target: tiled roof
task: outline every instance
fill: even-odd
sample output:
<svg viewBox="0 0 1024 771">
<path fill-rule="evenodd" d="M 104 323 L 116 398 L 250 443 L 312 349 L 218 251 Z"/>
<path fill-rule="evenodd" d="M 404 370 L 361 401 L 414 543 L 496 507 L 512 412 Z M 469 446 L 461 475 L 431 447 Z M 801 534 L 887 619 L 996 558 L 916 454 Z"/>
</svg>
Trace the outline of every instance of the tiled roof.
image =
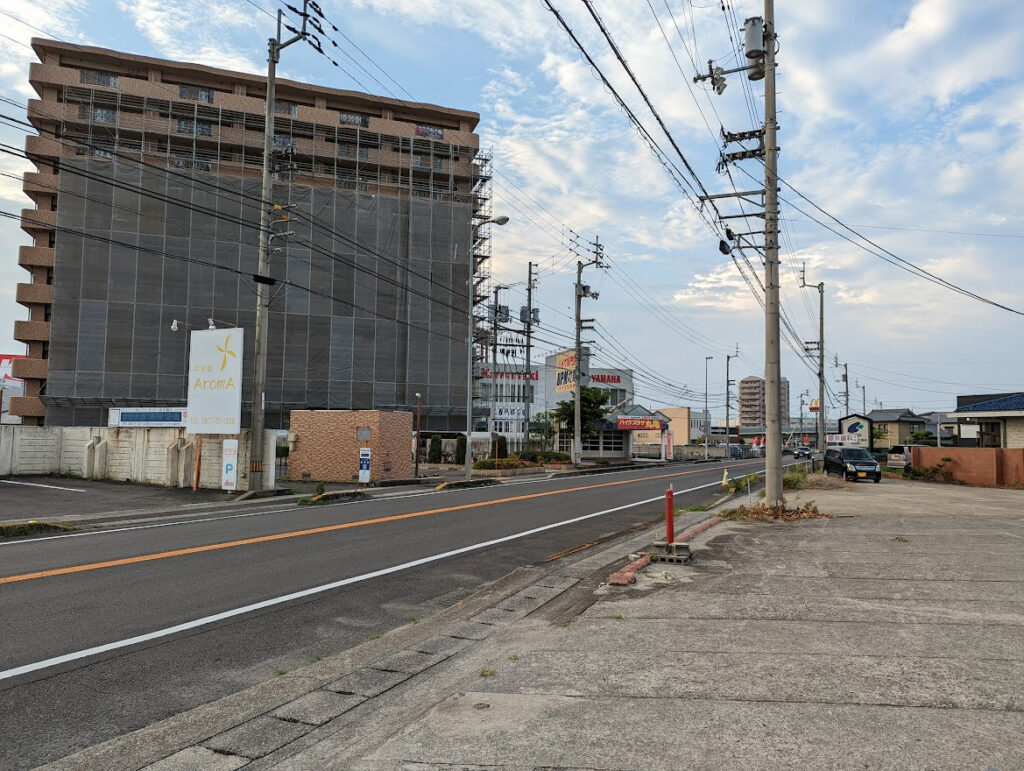
<svg viewBox="0 0 1024 771">
<path fill-rule="evenodd" d="M 867 417 L 876 422 L 896 422 L 900 421 L 915 422 L 923 422 L 923 418 L 915 414 L 907 408 L 897 408 L 893 409 L 876 409 L 868 413 Z"/>
<path fill-rule="evenodd" d="M 1019 411 L 1024 410 L 1024 392 L 1004 396 L 988 401 L 981 402 L 962 407 L 957 410 L 958 413 L 971 412 Z"/>
</svg>

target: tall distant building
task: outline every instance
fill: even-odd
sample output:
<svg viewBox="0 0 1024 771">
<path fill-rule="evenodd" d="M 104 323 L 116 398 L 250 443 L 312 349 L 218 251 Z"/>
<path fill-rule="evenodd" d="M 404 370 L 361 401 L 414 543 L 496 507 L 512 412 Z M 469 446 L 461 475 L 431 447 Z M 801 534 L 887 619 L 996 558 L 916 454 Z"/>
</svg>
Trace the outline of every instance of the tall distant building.
<svg viewBox="0 0 1024 771">
<path fill-rule="evenodd" d="M 37 39 L 29 81 L 40 97 L 29 102 L 28 118 L 41 134 L 26 139 L 26 151 L 37 167 L 24 175 L 24 190 L 36 207 L 22 211 L 22 228 L 34 239 L 18 255 L 31 280 L 18 286 L 16 300 L 28 309 L 29 319 L 16 322 L 14 337 L 28 345 L 28 358 L 14 361 L 13 376 L 25 380 L 25 395 L 11 399 L 11 412 L 34 424 L 104 425 L 107 407 L 180 405 L 185 401 L 188 328 L 245 327 L 243 423 L 251 405 L 252 350 L 266 86 L 265 77 Z M 281 426 L 291 409 L 410 409 L 422 393 L 424 429 L 457 430 L 465 425 L 468 284 L 480 285 L 488 258 L 489 158 L 479 152 L 476 113 L 279 80 L 274 105 L 276 158 L 273 195 L 275 230 L 287 233 L 273 240 L 266 404 L 268 427 Z"/>
<path fill-rule="evenodd" d="M 738 396 L 739 412 L 739 426 L 753 428 L 764 427 L 766 423 L 765 417 L 766 381 L 762 378 L 755 376 L 749 376 L 740 380 Z M 783 425 L 788 425 L 790 417 L 789 406 L 790 394 L 789 381 L 785 378 L 780 379 L 780 420 Z"/>
</svg>

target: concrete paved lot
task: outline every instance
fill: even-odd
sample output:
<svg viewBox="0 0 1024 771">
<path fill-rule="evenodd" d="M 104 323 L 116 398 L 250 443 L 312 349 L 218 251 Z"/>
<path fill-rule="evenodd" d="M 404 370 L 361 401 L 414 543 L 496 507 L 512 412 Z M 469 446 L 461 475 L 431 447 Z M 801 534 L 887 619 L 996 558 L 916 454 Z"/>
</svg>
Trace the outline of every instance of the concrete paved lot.
<svg viewBox="0 0 1024 771">
<path fill-rule="evenodd" d="M 74 523 L 103 513 L 167 507 L 186 507 L 193 504 L 228 503 L 231 499 L 230 494 L 215 490 L 194 491 L 181 489 L 50 476 L 19 476 L 0 479 L 0 524 L 34 519 L 42 521 Z"/>
<path fill-rule="evenodd" d="M 650 533 L 531 578 L 532 587 L 423 641 L 402 637 L 404 650 L 378 661 L 325 662 L 288 674 L 296 692 L 253 711 L 258 693 L 246 697 L 246 711 L 226 702 L 192 718 L 187 716 L 60 762 L 59 768 L 109 768 L 113 758 L 125 758 L 124 767 L 185 768 L 384 769 L 586 769 L 777 768 L 1010 769 L 1024 766 L 1024 492 L 970 489 L 890 481 L 790 497 L 814 500 L 835 518 L 784 524 L 722 524 L 695 540 L 697 560 L 690 566 L 651 565 L 632 588 L 599 586 L 611 559 L 650 542 Z M 137 755 L 139 746 L 164 746 L 161 757 Z"/>
</svg>

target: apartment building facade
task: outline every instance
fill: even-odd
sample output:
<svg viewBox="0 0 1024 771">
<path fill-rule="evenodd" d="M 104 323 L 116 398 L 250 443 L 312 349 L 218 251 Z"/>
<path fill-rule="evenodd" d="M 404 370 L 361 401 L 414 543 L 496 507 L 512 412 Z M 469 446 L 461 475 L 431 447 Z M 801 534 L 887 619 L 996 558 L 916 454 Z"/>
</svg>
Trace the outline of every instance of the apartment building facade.
<svg viewBox="0 0 1024 771">
<path fill-rule="evenodd" d="M 738 390 L 739 424 L 741 428 L 756 428 L 765 426 L 766 402 L 766 381 L 762 378 L 755 376 L 748 376 L 739 381 Z M 780 378 L 780 420 L 782 425 L 787 425 L 790 420 L 790 389 L 788 379 Z"/>
<path fill-rule="evenodd" d="M 410 409 L 423 394 L 423 428 L 449 431 L 465 424 L 468 288 L 485 280 L 488 260 L 489 158 L 478 150 L 477 113 L 280 80 L 275 105 L 275 180 L 272 201 L 260 201 L 266 85 L 263 77 L 38 39 L 29 81 L 39 97 L 28 104 L 28 117 L 40 135 L 26 138 L 26 152 L 37 168 L 25 175 L 23 189 L 36 206 L 22 211 L 21 225 L 33 242 L 19 249 L 19 262 L 30 278 L 17 286 L 16 300 L 28 309 L 28 319 L 16 322 L 14 337 L 27 345 L 27 358 L 14 362 L 12 375 L 25 381 L 25 395 L 12 399 L 11 412 L 31 424 L 104 425 L 107 407 L 183 405 L 189 329 L 234 325 L 246 329 L 243 424 L 250 406 L 259 208 L 275 206 L 270 270 L 271 288 L 266 406 L 268 427 L 280 426 L 291 409 Z"/>
</svg>

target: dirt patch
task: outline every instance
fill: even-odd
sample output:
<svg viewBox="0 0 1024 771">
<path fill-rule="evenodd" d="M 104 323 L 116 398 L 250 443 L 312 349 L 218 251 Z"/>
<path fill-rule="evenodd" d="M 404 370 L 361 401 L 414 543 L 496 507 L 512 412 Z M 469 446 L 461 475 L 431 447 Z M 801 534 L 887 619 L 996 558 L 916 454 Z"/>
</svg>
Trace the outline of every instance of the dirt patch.
<svg viewBox="0 0 1024 771">
<path fill-rule="evenodd" d="M 794 521 L 815 518 L 832 518 L 827 514 L 821 513 L 813 501 L 808 501 L 800 507 L 788 507 L 783 500 L 782 504 L 772 505 L 761 503 L 749 506 L 742 505 L 727 512 L 718 514 L 722 519 L 747 522 L 760 521 Z"/>
</svg>

